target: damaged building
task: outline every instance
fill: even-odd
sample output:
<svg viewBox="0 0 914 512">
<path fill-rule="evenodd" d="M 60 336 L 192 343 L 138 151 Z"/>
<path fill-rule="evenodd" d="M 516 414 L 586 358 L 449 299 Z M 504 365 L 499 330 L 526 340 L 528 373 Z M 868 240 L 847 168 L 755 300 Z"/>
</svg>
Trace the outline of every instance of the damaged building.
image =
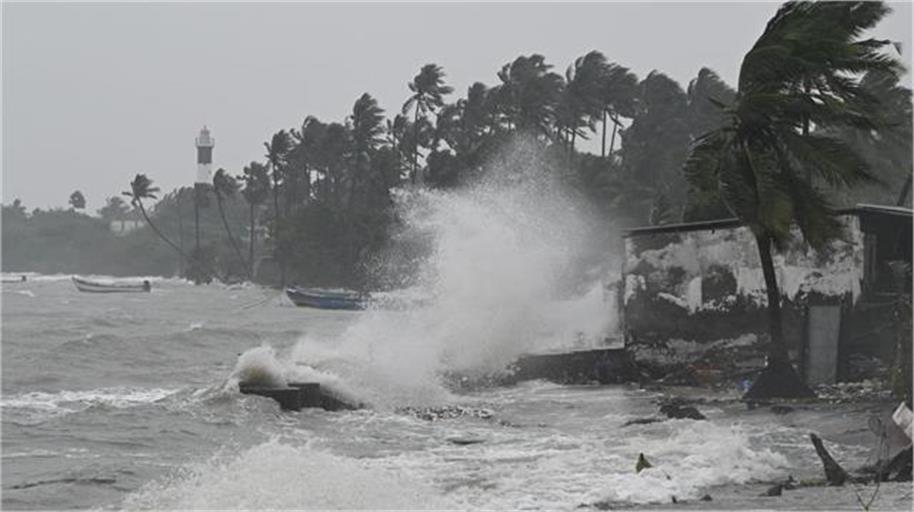
<svg viewBox="0 0 914 512">
<path fill-rule="evenodd" d="M 627 352 L 656 378 L 686 373 L 683 378 L 703 382 L 740 378 L 764 366 L 764 346 L 768 339 L 767 299 L 757 246 L 750 229 L 734 219 L 630 229 L 624 236 L 625 254 L 621 286 L 622 329 Z M 843 236 L 817 252 L 805 244 L 798 231 L 786 249 L 773 255 L 782 299 L 785 338 L 793 361 L 810 384 L 823 384 L 867 378 L 883 370 L 894 359 L 898 332 L 895 310 L 900 291 L 910 294 L 910 276 L 898 278 L 892 262 L 912 262 L 912 211 L 906 208 L 862 205 L 839 212 L 844 228 Z"/>
</svg>

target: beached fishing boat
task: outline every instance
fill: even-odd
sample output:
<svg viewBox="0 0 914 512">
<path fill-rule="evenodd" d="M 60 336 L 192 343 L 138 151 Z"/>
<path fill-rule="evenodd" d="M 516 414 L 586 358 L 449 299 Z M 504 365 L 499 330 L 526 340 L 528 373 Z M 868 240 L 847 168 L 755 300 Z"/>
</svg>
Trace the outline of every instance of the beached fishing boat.
<svg viewBox="0 0 914 512">
<path fill-rule="evenodd" d="M 315 288 L 289 287 L 286 291 L 287 295 L 296 306 L 323 309 L 346 310 L 358 310 L 365 309 L 368 296 L 364 294 L 354 291 L 348 290 L 334 290 Z"/>
<path fill-rule="evenodd" d="M 123 293 L 146 292 L 152 291 L 149 281 L 145 280 L 140 283 L 109 283 L 95 282 L 73 276 L 72 280 L 79 291 L 93 293 Z"/>
</svg>

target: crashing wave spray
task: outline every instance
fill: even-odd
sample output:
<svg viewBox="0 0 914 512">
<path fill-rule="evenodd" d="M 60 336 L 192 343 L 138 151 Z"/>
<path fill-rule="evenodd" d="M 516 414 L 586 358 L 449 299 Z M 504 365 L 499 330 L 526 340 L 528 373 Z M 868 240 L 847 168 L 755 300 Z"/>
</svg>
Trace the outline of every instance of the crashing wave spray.
<svg viewBox="0 0 914 512">
<path fill-rule="evenodd" d="M 582 209 L 582 201 L 566 190 L 552 171 L 547 170 L 530 144 L 519 144 L 507 153 L 506 164 L 492 167 L 482 179 L 467 187 L 452 191 L 419 190 L 399 191 L 394 196 L 405 229 L 394 239 L 395 244 L 427 244 L 426 255 L 412 263 L 416 286 L 411 292 L 428 298 L 421 306 L 407 311 L 367 311 L 329 350 L 327 340 L 302 339 L 292 352 L 293 362 L 338 376 L 353 388 L 371 391 L 365 401 L 376 404 L 393 400 L 397 405 L 446 401 L 448 394 L 439 383 L 441 374 L 454 373 L 477 376 L 501 371 L 522 353 L 580 343 L 582 337 L 600 341 L 613 317 L 604 305 L 600 283 L 591 281 L 588 287 L 572 286 L 579 280 L 581 254 L 593 245 L 590 219 Z M 581 300 L 571 301 L 566 297 L 588 291 Z M 389 267 L 404 266 L 392 255 Z"/>
</svg>

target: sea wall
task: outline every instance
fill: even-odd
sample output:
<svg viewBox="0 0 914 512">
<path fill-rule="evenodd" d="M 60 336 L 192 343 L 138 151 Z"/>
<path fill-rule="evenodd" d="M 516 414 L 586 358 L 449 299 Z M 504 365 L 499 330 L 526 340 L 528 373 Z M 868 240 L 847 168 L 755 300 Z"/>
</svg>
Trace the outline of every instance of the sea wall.
<svg viewBox="0 0 914 512">
<path fill-rule="evenodd" d="M 662 230 L 635 230 L 625 237 L 625 258 L 623 270 L 623 330 L 626 347 L 638 362 L 659 366 L 707 362 L 711 366 L 727 366 L 721 359 L 745 359 L 767 342 L 766 292 L 757 246 L 748 227 L 731 225 L 696 229 Z M 842 218 L 845 227 L 843 237 L 818 252 L 805 245 L 798 231 L 786 249 L 773 255 L 783 303 L 786 337 L 794 354 L 801 347 L 806 306 L 812 301 L 852 305 L 860 297 L 864 268 L 864 245 L 858 217 L 849 215 Z M 730 361 L 731 371 L 736 363 Z"/>
</svg>

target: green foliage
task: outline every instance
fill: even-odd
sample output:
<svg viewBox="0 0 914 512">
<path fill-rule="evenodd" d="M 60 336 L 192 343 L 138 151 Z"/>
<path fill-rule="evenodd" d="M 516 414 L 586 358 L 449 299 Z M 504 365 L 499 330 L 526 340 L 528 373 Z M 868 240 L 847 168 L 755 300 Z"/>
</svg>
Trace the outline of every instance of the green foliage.
<svg viewBox="0 0 914 512">
<path fill-rule="evenodd" d="M 884 55 L 874 52 L 882 43 L 853 40 L 861 30 L 871 27 L 885 11 L 881 3 L 865 2 L 863 6 L 855 3 L 788 3 L 782 7 L 744 59 L 740 75 L 740 89 L 733 105 L 725 109 L 728 119 L 724 126 L 699 138 L 685 167 L 685 173 L 694 189 L 712 194 L 717 193 L 735 215 L 747 223 L 758 236 L 769 237 L 778 247 L 786 243 L 793 223 L 798 224 L 806 241 L 819 248 L 840 232 L 827 194 L 813 182 L 812 176 L 831 187 L 851 187 L 873 180 L 869 165 L 844 141 L 827 133 L 831 129 L 861 129 L 876 131 L 884 126 L 880 119 L 861 107 L 872 102 L 853 73 L 865 71 L 891 72 L 894 68 Z M 803 134 L 803 126 L 811 122 L 818 128 L 815 133 Z"/>
<path fill-rule="evenodd" d="M 77 190 L 70 195 L 69 199 L 69 203 L 71 207 L 75 210 L 84 210 L 86 205 L 86 200 L 84 196 L 81 191 Z"/>
<path fill-rule="evenodd" d="M 120 196 L 111 196 L 106 201 L 106 205 L 100 209 L 97 212 L 102 219 L 110 223 L 111 221 L 118 220 L 122 220 L 126 218 L 129 208 Z"/>
</svg>

